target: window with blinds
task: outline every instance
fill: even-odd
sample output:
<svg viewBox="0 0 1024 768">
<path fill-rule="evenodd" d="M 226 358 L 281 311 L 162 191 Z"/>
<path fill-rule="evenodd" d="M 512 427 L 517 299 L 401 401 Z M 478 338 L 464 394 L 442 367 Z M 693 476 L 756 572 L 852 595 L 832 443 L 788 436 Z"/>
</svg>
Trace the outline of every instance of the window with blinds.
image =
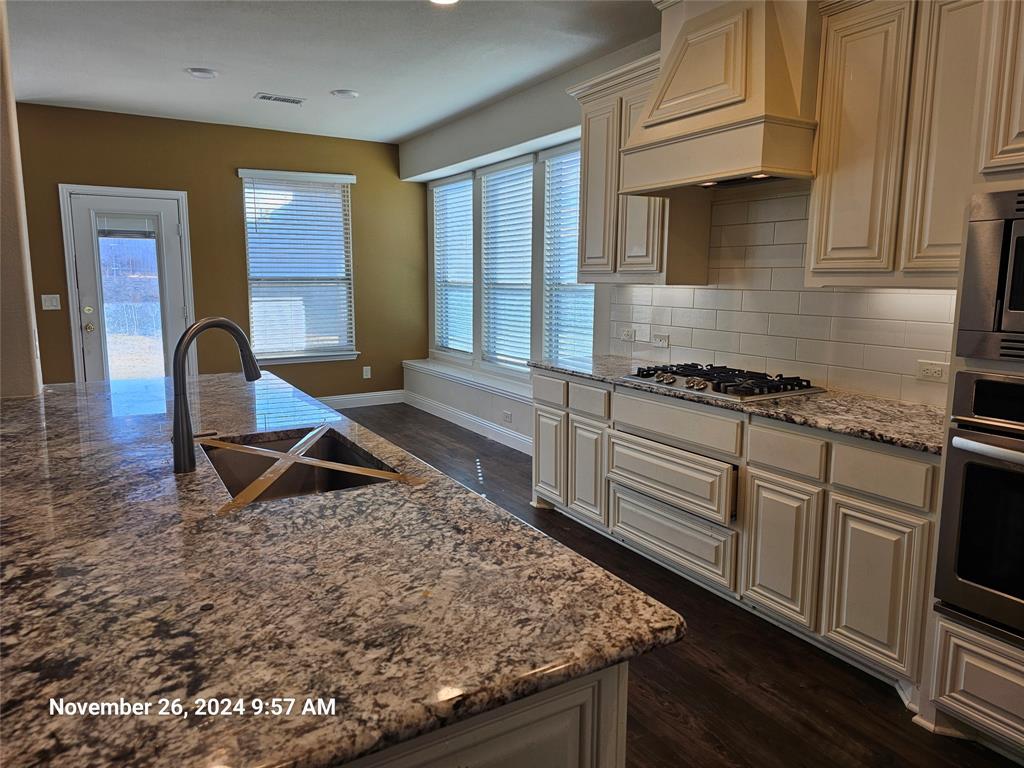
<svg viewBox="0 0 1024 768">
<path fill-rule="evenodd" d="M 491 362 L 523 366 L 530 357 L 531 329 L 532 196 L 533 164 L 529 163 L 493 172 L 483 176 L 481 182 L 481 262 L 482 358 Z"/>
<path fill-rule="evenodd" d="M 256 356 L 262 359 L 300 359 L 355 355 L 350 185 L 356 180 L 349 176 L 239 170 L 243 180 L 247 254 L 251 343 Z"/>
<path fill-rule="evenodd" d="M 434 187 L 432 191 L 434 274 L 434 312 L 435 348 L 469 353 L 473 353 L 473 180 L 466 179 Z"/>
<path fill-rule="evenodd" d="M 543 251 L 543 351 L 545 357 L 574 361 L 590 360 L 592 355 L 594 306 L 594 286 L 576 284 L 580 203 L 580 151 L 549 157 L 545 162 L 544 228 Z"/>
</svg>

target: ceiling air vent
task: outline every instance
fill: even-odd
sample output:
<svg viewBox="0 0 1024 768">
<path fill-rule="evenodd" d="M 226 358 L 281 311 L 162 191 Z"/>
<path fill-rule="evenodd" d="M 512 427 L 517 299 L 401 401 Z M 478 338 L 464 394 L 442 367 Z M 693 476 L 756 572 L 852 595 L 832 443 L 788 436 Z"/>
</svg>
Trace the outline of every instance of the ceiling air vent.
<svg viewBox="0 0 1024 768">
<path fill-rule="evenodd" d="M 271 102 L 300 106 L 306 99 L 297 97 L 293 97 L 273 94 L 262 92 L 257 92 L 253 98 L 257 100 Z"/>
</svg>

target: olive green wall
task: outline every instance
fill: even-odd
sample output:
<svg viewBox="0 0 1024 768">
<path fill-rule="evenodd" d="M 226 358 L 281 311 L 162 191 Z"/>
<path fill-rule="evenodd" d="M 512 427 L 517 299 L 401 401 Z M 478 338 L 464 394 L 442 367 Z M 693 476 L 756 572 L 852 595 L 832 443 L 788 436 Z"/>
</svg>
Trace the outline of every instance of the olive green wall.
<svg viewBox="0 0 1024 768">
<path fill-rule="evenodd" d="M 427 356 L 427 285 L 426 200 L 423 185 L 399 181 L 396 145 L 220 125 L 19 103 L 18 114 L 43 377 L 47 384 L 74 380 L 58 188 L 59 183 L 181 190 L 187 192 L 196 316 L 224 315 L 248 327 L 242 184 L 236 173 L 239 167 L 315 172 L 354 173 L 358 180 L 352 191 L 353 242 L 357 349 L 362 353 L 356 360 L 271 366 L 270 370 L 314 396 L 321 396 L 402 388 L 402 360 Z M 240 370 L 237 352 L 227 335 L 216 332 L 203 335 L 199 342 L 199 369 L 204 373 Z M 40 311 L 38 295 L 53 292 L 62 296 L 62 311 Z M 363 365 L 373 366 L 373 379 L 361 379 Z"/>
</svg>

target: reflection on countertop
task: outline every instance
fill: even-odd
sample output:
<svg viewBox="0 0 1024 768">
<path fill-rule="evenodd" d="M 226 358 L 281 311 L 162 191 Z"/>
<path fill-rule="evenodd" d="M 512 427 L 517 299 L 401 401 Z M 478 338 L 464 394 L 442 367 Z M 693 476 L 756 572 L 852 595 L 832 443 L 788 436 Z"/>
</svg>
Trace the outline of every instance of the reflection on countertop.
<svg viewBox="0 0 1024 768">
<path fill-rule="evenodd" d="M 41 397 L 3 401 L 0 414 L 3 502 L 2 531 L 5 713 L 0 727 L 6 760 L 17 765 L 44 763 L 163 765 L 335 765 L 676 641 L 685 629 L 682 617 L 364 428 L 353 423 L 269 373 L 249 384 L 239 373 L 201 376 L 190 393 L 195 430 L 230 435 L 288 433 L 325 423 L 394 468 L 428 478 L 420 487 L 384 482 L 343 491 L 257 503 L 223 518 L 212 513 L 230 497 L 201 450 L 195 474 L 172 473 L 169 381 L 48 386 Z M 50 716 L 49 698 L 75 702 L 210 698 L 334 697 L 336 716 L 104 717 Z"/>
<path fill-rule="evenodd" d="M 708 397 L 692 391 L 660 385 L 652 380 L 641 382 L 622 378 L 635 372 L 638 366 L 660 365 L 651 361 L 611 355 L 596 355 L 591 358 L 531 361 L 529 365 L 536 369 L 557 372 L 777 420 L 853 436 L 923 452 L 941 454 L 945 438 L 945 414 L 940 408 L 835 390 L 805 395 L 792 395 L 778 399 L 747 402 L 727 401 Z"/>
</svg>

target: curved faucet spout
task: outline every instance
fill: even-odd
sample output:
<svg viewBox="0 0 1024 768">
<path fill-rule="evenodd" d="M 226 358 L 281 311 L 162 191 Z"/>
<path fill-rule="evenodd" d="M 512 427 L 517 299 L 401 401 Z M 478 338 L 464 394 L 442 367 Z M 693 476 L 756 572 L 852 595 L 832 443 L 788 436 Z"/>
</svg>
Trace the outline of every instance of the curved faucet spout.
<svg viewBox="0 0 1024 768">
<path fill-rule="evenodd" d="M 219 328 L 229 332 L 238 347 L 245 378 L 249 381 L 255 381 L 261 377 L 260 369 L 244 331 L 234 322 L 224 317 L 209 317 L 197 321 L 187 328 L 178 341 L 173 356 L 173 383 L 174 405 L 172 440 L 174 461 L 174 472 L 178 474 L 193 472 L 195 468 L 195 451 L 192 426 L 188 401 L 186 375 L 186 361 L 189 348 L 201 333 L 211 328 Z"/>
</svg>

